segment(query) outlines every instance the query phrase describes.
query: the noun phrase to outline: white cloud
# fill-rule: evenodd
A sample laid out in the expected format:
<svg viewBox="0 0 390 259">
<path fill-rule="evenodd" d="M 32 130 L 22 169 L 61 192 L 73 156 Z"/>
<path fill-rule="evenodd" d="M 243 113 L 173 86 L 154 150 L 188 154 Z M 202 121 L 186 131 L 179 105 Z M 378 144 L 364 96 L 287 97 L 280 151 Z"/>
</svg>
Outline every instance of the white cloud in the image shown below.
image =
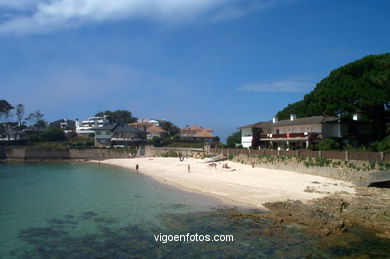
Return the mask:
<svg viewBox="0 0 390 259">
<path fill-rule="evenodd" d="M 239 90 L 251 91 L 256 92 L 303 92 L 308 90 L 314 86 L 314 83 L 308 81 L 297 79 L 291 79 L 287 80 L 280 80 L 272 82 L 264 82 L 252 83 L 244 84 L 237 88 Z"/>
<path fill-rule="evenodd" d="M 177 0 L 113 0 L 109 1 L 105 0 L 0 0 L 0 8 L 5 8 L 9 14 L 0 24 L 0 33 L 19 34 L 42 32 L 46 32 L 67 27 L 79 26 L 82 24 L 92 22 L 100 22 L 109 20 L 132 19 L 146 19 L 158 21 L 177 22 L 198 19 L 206 15 L 212 20 L 223 20 L 238 17 L 250 12 L 250 10 L 259 10 L 270 7 L 278 3 L 283 3 L 290 0 Z"/>
<path fill-rule="evenodd" d="M 278 4 L 289 1 L 290 0 L 281 0 L 277 1 L 273 0 L 264 0 L 260 1 L 238 1 L 233 5 L 223 6 L 225 7 L 220 8 L 220 10 L 217 10 L 213 16 L 212 20 L 216 21 L 220 21 L 232 19 L 240 17 L 246 15 L 250 13 L 257 12 L 270 8 Z"/>
</svg>

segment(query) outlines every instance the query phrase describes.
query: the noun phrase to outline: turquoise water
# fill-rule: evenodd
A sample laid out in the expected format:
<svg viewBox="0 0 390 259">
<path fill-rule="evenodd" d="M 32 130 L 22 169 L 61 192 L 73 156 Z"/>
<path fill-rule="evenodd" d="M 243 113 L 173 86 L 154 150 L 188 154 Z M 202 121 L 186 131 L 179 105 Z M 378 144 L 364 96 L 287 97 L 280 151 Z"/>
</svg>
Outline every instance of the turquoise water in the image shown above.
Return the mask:
<svg viewBox="0 0 390 259">
<path fill-rule="evenodd" d="M 289 226 L 281 231 L 273 229 L 271 235 L 272 223 L 265 220 L 239 219 L 236 215 L 242 211 L 224 208 L 218 201 L 191 193 L 179 191 L 160 184 L 142 175 L 121 168 L 82 163 L 55 163 L 0 164 L 0 258 L 88 258 L 179 257 L 280 258 L 298 258 L 303 256 L 328 257 L 366 255 L 374 257 L 385 257 L 390 255 L 390 242 L 378 239 L 369 234 L 362 234 L 360 239 L 338 245 L 330 245 L 310 236 L 296 226 Z M 234 242 L 156 242 L 153 235 L 166 234 L 230 234 L 234 236 Z"/>
</svg>

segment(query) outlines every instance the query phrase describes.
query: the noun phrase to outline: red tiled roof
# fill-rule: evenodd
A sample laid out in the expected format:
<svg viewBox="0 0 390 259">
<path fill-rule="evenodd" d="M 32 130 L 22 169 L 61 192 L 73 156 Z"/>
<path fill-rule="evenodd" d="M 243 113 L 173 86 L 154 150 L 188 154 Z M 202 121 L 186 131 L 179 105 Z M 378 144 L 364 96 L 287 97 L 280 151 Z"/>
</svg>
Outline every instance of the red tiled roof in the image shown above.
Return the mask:
<svg viewBox="0 0 390 259">
<path fill-rule="evenodd" d="M 203 130 L 211 132 L 214 130 L 206 128 L 205 128 L 198 126 L 188 126 L 190 127 L 186 127 L 180 130 L 185 131 L 205 131 Z"/>
<path fill-rule="evenodd" d="M 208 131 L 204 130 L 203 130 L 199 132 L 198 132 L 193 136 L 196 137 L 211 137 L 209 138 L 216 137 Z"/>
<path fill-rule="evenodd" d="M 167 133 L 164 129 L 158 126 L 154 125 L 153 125 L 149 127 L 145 130 L 149 133 Z"/>
<path fill-rule="evenodd" d="M 147 122 L 142 122 L 140 123 L 136 122 L 134 123 L 129 123 L 128 125 L 132 127 L 139 128 L 137 129 L 142 129 L 142 131 L 145 127 L 147 128 L 153 125 L 155 125 Z"/>
</svg>

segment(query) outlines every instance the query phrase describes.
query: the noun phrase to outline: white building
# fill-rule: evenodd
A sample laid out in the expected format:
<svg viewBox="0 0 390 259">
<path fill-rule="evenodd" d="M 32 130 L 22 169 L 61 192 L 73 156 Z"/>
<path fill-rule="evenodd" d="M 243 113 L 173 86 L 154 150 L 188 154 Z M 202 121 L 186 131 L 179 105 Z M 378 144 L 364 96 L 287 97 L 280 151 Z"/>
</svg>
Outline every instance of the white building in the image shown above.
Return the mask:
<svg viewBox="0 0 390 259">
<path fill-rule="evenodd" d="M 91 117 L 86 120 L 80 122 L 77 118 L 75 122 L 76 132 L 78 134 L 86 134 L 86 135 L 90 134 L 94 134 L 96 132 L 91 128 L 97 128 L 102 127 L 109 124 L 109 121 L 108 116 L 104 115 L 103 117 Z"/>
<path fill-rule="evenodd" d="M 292 113 L 289 120 L 279 120 L 275 116 L 272 121 L 266 122 L 260 122 L 241 127 L 241 143 L 244 148 L 248 148 L 252 146 L 252 141 L 254 137 L 257 137 L 261 147 L 263 148 L 283 146 L 287 147 L 300 148 L 308 147 L 311 142 L 315 140 L 330 137 L 341 137 L 353 135 L 357 133 L 357 127 L 350 121 L 346 121 L 342 123 L 340 118 L 329 116 L 318 116 L 298 118 Z"/>
</svg>

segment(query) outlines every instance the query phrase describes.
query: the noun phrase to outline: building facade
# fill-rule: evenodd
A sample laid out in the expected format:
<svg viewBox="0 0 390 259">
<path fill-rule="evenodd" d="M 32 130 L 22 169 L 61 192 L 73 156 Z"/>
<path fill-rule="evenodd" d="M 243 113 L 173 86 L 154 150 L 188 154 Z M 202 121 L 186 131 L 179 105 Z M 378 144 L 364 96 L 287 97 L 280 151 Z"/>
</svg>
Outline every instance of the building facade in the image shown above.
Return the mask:
<svg viewBox="0 0 390 259">
<path fill-rule="evenodd" d="M 353 134 L 356 134 L 356 128 L 351 121 L 346 121 L 337 117 L 329 116 L 318 116 L 298 118 L 292 113 L 289 120 L 279 120 L 275 116 L 272 121 L 266 122 L 260 122 L 244 126 L 239 128 L 241 131 L 241 143 L 243 147 L 248 148 L 252 146 L 253 139 L 255 138 L 258 143 L 260 148 L 307 148 L 313 142 L 324 138 L 333 137 L 337 137 L 339 138 Z"/>
<path fill-rule="evenodd" d="M 85 135 L 94 134 L 95 132 L 94 128 L 99 128 L 109 124 L 109 117 L 105 115 L 102 117 L 91 117 L 86 120 L 80 122 L 77 118 L 75 122 L 76 132 L 78 134 Z"/>
<path fill-rule="evenodd" d="M 215 141 L 216 137 L 213 133 L 213 129 L 203 128 L 199 126 L 190 126 L 188 127 L 182 128 L 180 131 L 180 136 L 181 140 L 185 141 L 198 142 L 202 142 L 211 143 Z"/>
<path fill-rule="evenodd" d="M 146 139 L 146 132 L 142 130 L 123 124 L 119 123 L 113 124 L 108 124 L 102 127 L 92 128 L 95 133 L 95 146 L 97 147 L 118 146 L 122 147 L 131 146 L 135 146 L 140 145 L 145 143 Z"/>
<path fill-rule="evenodd" d="M 140 121 L 140 119 L 138 122 L 127 124 L 130 126 L 141 130 L 146 131 L 146 136 L 147 140 L 151 140 L 155 137 L 162 139 L 168 136 L 168 134 L 163 128 L 159 126 L 158 122 L 154 120 L 144 120 Z"/>
</svg>

